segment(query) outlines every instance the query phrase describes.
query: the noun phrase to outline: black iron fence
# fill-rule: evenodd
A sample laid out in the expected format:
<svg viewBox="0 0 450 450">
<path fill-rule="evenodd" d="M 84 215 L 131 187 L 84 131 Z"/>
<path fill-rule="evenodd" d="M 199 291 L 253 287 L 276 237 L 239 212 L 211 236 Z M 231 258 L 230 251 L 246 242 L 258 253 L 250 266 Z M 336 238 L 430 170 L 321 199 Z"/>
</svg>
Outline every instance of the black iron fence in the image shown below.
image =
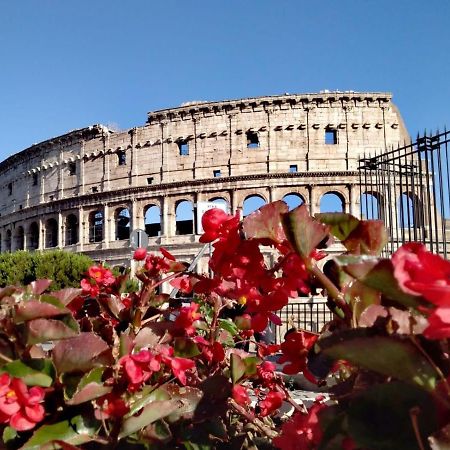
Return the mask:
<svg viewBox="0 0 450 450">
<path fill-rule="evenodd" d="M 411 241 L 423 242 L 430 250 L 447 258 L 450 247 L 450 200 L 449 153 L 450 131 L 429 135 L 418 136 L 415 142 L 375 155 L 365 154 L 359 162 L 361 210 L 361 217 L 371 219 L 380 219 L 384 221 L 389 235 L 389 242 L 386 252 L 391 253 L 403 243 Z"/>
<path fill-rule="evenodd" d="M 290 303 L 277 313 L 281 319 L 283 325 L 275 326 L 273 340 L 277 343 L 283 342 L 285 333 L 291 328 L 295 328 L 315 332 L 319 332 L 325 323 L 331 320 L 333 316 L 332 312 L 328 308 L 323 298 L 322 297 L 318 298 L 311 297 L 303 302 Z"/>
</svg>

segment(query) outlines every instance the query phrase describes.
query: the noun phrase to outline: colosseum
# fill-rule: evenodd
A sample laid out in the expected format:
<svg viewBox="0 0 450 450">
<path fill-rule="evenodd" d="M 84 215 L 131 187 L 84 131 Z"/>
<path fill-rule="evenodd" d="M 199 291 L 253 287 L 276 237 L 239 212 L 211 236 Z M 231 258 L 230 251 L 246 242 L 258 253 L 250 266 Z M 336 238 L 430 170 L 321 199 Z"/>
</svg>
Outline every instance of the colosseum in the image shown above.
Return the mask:
<svg viewBox="0 0 450 450">
<path fill-rule="evenodd" d="M 1 251 L 28 250 L 57 248 L 84 253 L 113 265 L 127 265 L 130 259 L 130 230 L 143 229 L 149 237 L 149 250 L 156 250 L 162 245 L 180 258 L 190 261 L 199 251 L 200 213 L 205 202 L 216 202 L 226 206 L 229 211 L 246 215 L 262 203 L 284 198 L 291 205 L 305 202 L 313 214 L 325 208 L 324 199 L 333 195 L 340 203 L 342 210 L 359 216 L 360 195 L 357 166 L 360 155 L 389 148 L 409 138 L 401 116 L 388 93 L 325 92 L 316 94 L 281 95 L 214 102 L 191 102 L 178 107 L 150 112 L 144 125 L 118 132 L 101 125 L 79 129 L 34 145 L 4 160 L 0 165 L 1 178 L 0 233 Z"/>
</svg>

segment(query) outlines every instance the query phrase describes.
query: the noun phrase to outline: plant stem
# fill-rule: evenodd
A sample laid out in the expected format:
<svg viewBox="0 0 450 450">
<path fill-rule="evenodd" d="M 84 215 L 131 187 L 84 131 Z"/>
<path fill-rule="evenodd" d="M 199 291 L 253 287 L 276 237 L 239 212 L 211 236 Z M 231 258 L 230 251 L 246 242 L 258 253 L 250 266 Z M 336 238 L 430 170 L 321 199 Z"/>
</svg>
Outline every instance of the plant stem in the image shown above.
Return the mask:
<svg viewBox="0 0 450 450">
<path fill-rule="evenodd" d="M 266 435 L 270 440 L 278 434 L 264 424 L 252 414 L 244 408 L 236 403 L 232 398 L 229 401 L 230 406 L 238 413 L 247 419 L 251 423 L 258 427 L 262 433 Z"/>
<path fill-rule="evenodd" d="M 0 359 L 1 359 L 8 363 L 12 362 L 13 360 L 6 356 L 1 353 L 0 354 Z"/>
<path fill-rule="evenodd" d="M 418 424 L 417 418 L 420 412 L 420 410 L 418 407 L 414 407 L 409 410 L 409 412 L 410 416 L 415 436 L 420 450 L 425 450 L 425 446 L 423 444 Z"/>
<path fill-rule="evenodd" d="M 327 292 L 328 296 L 343 312 L 346 319 L 350 320 L 352 316 L 352 312 L 349 306 L 346 302 L 341 292 L 329 278 L 314 264 L 309 269 L 310 271 L 319 282 L 322 286 Z"/>
</svg>

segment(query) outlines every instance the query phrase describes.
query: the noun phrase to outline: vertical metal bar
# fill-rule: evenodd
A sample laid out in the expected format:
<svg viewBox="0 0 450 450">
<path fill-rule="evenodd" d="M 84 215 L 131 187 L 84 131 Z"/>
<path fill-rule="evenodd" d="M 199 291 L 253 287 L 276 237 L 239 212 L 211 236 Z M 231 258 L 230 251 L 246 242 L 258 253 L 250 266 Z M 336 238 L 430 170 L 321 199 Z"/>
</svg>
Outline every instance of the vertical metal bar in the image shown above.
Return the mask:
<svg viewBox="0 0 450 450">
<path fill-rule="evenodd" d="M 443 253 L 441 254 L 446 255 L 447 251 L 446 247 L 445 230 L 445 221 L 444 214 L 445 216 L 444 201 L 444 187 L 442 167 L 441 154 L 441 144 L 438 135 L 436 139 L 437 151 L 438 173 L 439 185 L 440 207 L 440 214 L 441 236 L 438 243 L 442 243 L 442 252 L 440 246 L 438 246 L 438 253 Z"/>
<path fill-rule="evenodd" d="M 433 201 L 434 206 L 433 208 L 434 228 L 436 244 L 436 253 L 439 253 L 439 249 L 438 222 L 437 212 L 438 208 L 437 203 L 436 186 L 435 179 L 435 161 L 434 163 L 435 156 L 433 148 L 431 144 L 430 150 L 431 154 L 431 161 L 432 183 L 433 191 L 432 189 Z M 431 142 L 431 136 L 430 138 L 430 144 Z"/>
<path fill-rule="evenodd" d="M 446 231 L 447 229 L 446 224 L 447 220 L 445 216 L 445 209 L 449 215 L 450 213 L 450 178 L 449 163 L 448 142 L 448 138 L 450 135 L 445 128 L 444 135 L 445 149 L 446 171 L 447 184 L 446 189 L 447 187 L 447 192 L 445 197 L 447 201 L 446 204 L 446 208 L 444 208 L 444 218 L 443 216 L 444 224 L 444 234 L 443 238 L 445 243 L 447 242 L 447 236 Z M 447 259 L 447 249 L 445 246 L 445 251 L 444 255 Z"/>
<path fill-rule="evenodd" d="M 433 252 L 433 235 L 432 218 L 432 214 L 431 207 L 432 209 L 431 200 L 430 177 L 429 157 L 428 152 L 427 140 L 426 131 L 423 137 L 425 161 L 426 188 L 427 206 L 428 232 L 428 236 L 429 250 Z"/>
<path fill-rule="evenodd" d="M 421 155 L 420 147 L 419 142 L 419 136 L 418 134 L 416 144 L 416 150 L 418 158 L 418 173 L 419 177 L 420 197 L 419 195 L 420 201 L 420 207 L 419 216 L 421 231 L 421 240 L 425 245 L 426 239 L 425 216 L 424 212 L 425 204 L 426 204 L 424 196 L 424 186 L 423 165 L 423 161 Z"/>
<path fill-rule="evenodd" d="M 395 227 L 392 228 L 395 229 L 395 236 L 396 250 L 399 246 L 399 234 L 401 226 L 399 222 L 399 216 L 398 205 L 401 197 L 401 193 L 401 189 L 397 182 L 397 168 L 395 158 L 391 159 L 393 166 L 393 171 L 394 181 L 393 185 L 394 189 L 394 211 Z M 397 193 L 399 193 L 400 197 L 397 199 Z"/>
<path fill-rule="evenodd" d="M 417 214 L 417 198 L 415 184 L 416 168 L 415 170 L 413 146 L 411 143 L 410 150 L 410 161 L 409 165 L 411 168 L 411 183 L 410 181 L 411 186 L 412 202 L 413 214 L 412 218 L 413 234 L 413 240 L 417 242 L 417 221 L 418 223 Z"/>
</svg>

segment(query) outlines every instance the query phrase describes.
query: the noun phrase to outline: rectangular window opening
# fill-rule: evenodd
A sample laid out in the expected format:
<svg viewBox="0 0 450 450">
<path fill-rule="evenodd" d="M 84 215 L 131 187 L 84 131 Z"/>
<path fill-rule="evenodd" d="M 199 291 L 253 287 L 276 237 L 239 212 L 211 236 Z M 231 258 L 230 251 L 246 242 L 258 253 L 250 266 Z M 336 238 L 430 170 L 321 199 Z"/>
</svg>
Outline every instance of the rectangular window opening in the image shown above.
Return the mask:
<svg viewBox="0 0 450 450">
<path fill-rule="evenodd" d="M 246 133 L 247 139 L 247 148 L 257 148 L 260 146 L 259 137 L 257 132 L 249 131 Z"/>
<path fill-rule="evenodd" d="M 12 183 L 9 183 L 8 186 L 8 195 L 12 195 L 12 189 L 13 191 Z"/>
<path fill-rule="evenodd" d="M 290 173 L 294 173 L 298 172 L 298 166 L 296 165 L 290 165 L 289 170 Z"/>
<path fill-rule="evenodd" d="M 326 130 L 325 131 L 325 144 L 333 145 L 337 144 L 337 130 L 332 129 L 328 129 Z"/>
<path fill-rule="evenodd" d="M 38 175 L 37 173 L 33 173 L 33 186 L 37 186 L 38 184 Z"/>
<path fill-rule="evenodd" d="M 71 175 L 71 176 L 76 174 L 76 163 L 74 162 L 70 162 L 68 165 L 69 175 Z"/>
<path fill-rule="evenodd" d="M 148 177 L 147 180 L 147 184 L 149 185 L 153 184 L 154 178 L 155 177 Z"/>
<path fill-rule="evenodd" d="M 216 177 L 221 177 L 221 170 L 213 170 L 213 176 Z"/>
<path fill-rule="evenodd" d="M 97 193 L 98 191 L 98 187 L 94 186 L 93 188 L 92 186 L 92 193 Z"/>
<path fill-rule="evenodd" d="M 183 140 L 182 141 L 178 141 L 177 146 L 178 144 L 179 154 L 181 156 L 188 156 L 189 154 L 189 145 L 187 141 Z"/>
<path fill-rule="evenodd" d="M 126 155 L 125 151 L 119 151 L 117 152 L 118 160 L 118 164 L 119 166 L 126 165 Z"/>
</svg>

